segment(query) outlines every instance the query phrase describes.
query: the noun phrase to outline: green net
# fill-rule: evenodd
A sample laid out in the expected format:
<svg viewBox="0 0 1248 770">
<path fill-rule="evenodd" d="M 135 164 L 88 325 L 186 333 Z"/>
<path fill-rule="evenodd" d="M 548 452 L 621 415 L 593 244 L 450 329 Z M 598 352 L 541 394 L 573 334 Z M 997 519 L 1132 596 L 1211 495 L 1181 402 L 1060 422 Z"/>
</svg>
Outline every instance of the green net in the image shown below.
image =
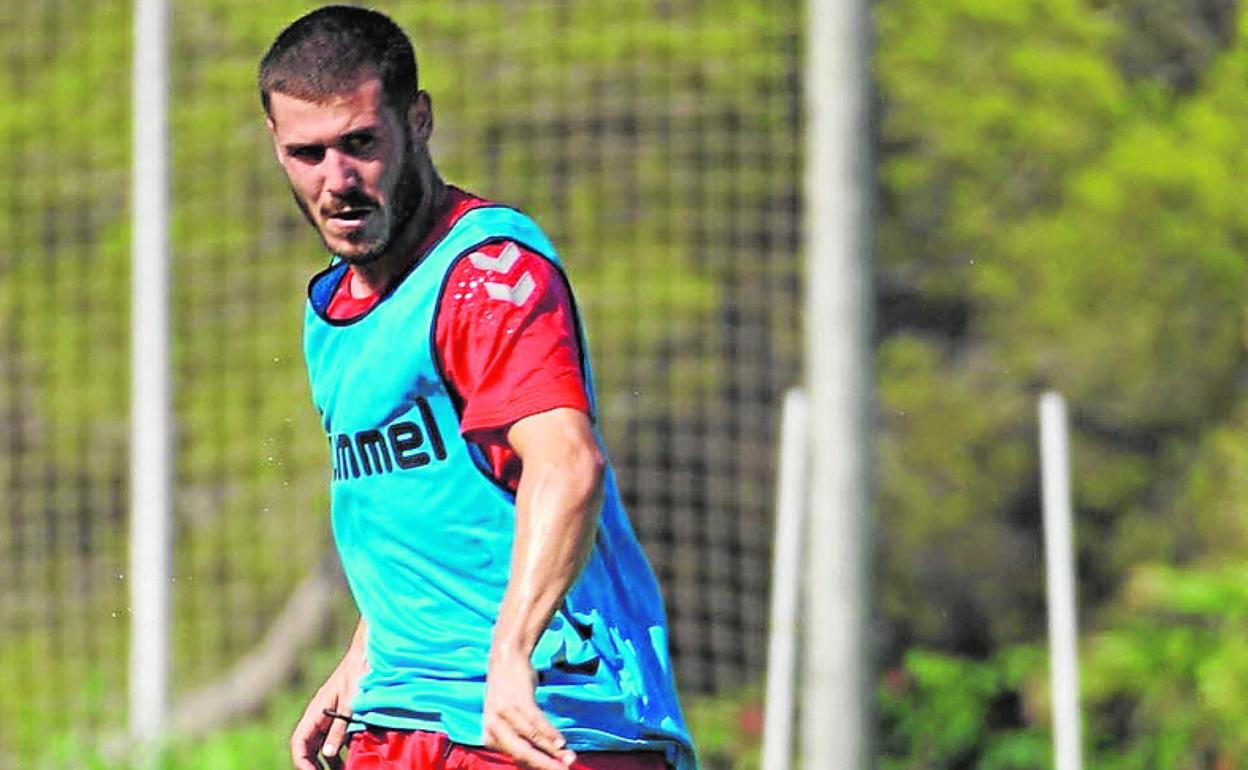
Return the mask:
<svg viewBox="0 0 1248 770">
<path fill-rule="evenodd" d="M 797 377 L 798 5 L 744 0 L 714 2 L 473 1 L 378 4 L 411 32 L 437 116 L 434 157 L 448 181 L 533 214 L 561 250 L 583 309 L 599 384 L 605 435 L 634 521 L 667 595 L 677 676 L 687 692 L 712 692 L 758 681 L 764 661 L 775 430 L 780 393 Z M 126 575 L 129 316 L 130 6 L 122 0 L 34 0 L 0 7 L 0 215 L 0 711 L 0 768 L 54 765 L 124 728 L 129 613 Z M 173 635 L 175 701 L 218 679 L 252 651 L 328 554 L 327 459 L 302 369 L 299 338 L 305 281 L 325 260 L 320 244 L 292 204 L 265 133 L 254 85 L 255 63 L 279 29 L 308 8 L 303 3 L 202 0 L 175 4 L 172 23 L 173 281 L 177 479 Z M 308 643 L 339 648 L 352 621 L 349 596 L 338 586 Z M 324 672 L 295 670 L 291 686 L 305 688 Z"/>
</svg>

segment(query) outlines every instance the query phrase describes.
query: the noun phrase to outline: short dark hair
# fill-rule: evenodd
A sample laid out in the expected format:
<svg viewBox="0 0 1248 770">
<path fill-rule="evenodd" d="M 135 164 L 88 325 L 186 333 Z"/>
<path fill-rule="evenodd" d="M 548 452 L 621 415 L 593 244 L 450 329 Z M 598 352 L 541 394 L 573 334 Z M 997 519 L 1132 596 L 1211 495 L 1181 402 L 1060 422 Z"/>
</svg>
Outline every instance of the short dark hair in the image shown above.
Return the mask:
<svg viewBox="0 0 1248 770">
<path fill-rule="evenodd" d="M 266 114 L 270 114 L 270 95 L 275 92 L 308 101 L 317 102 L 353 89 L 365 78 L 375 74 L 380 79 L 386 104 L 402 114 L 411 103 L 418 89 L 418 70 L 411 41 L 400 27 L 384 14 L 362 7 L 333 5 L 320 8 L 298 19 L 281 32 L 261 61 L 259 68 L 259 91 Z"/>
</svg>

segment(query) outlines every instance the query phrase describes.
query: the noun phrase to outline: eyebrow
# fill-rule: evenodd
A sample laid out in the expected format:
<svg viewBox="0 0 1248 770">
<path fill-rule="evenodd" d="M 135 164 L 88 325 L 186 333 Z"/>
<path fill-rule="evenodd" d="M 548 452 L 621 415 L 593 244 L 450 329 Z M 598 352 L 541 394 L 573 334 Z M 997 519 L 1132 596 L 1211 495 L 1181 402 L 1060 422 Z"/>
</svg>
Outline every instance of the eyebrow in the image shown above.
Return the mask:
<svg viewBox="0 0 1248 770">
<path fill-rule="evenodd" d="M 295 142 L 283 143 L 282 147 L 288 151 L 295 151 L 306 148 L 327 147 L 350 138 L 358 138 L 365 135 L 377 136 L 380 131 L 380 126 L 376 124 L 367 124 L 347 131 L 339 135 L 334 141 L 329 143 L 321 142 Z"/>
</svg>

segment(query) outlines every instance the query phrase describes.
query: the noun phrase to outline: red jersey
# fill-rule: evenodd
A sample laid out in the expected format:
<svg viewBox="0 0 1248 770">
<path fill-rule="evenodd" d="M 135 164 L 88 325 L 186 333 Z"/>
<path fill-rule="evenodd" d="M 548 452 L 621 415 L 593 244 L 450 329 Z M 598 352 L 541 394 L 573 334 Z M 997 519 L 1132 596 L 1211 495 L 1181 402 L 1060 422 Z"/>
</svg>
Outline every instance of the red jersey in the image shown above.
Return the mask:
<svg viewBox="0 0 1248 770">
<path fill-rule="evenodd" d="M 455 264 L 444 286 L 436 317 L 435 344 L 447 378 L 460 407 L 462 435 L 480 448 L 497 480 L 513 492 L 519 483 L 520 461 L 506 439 L 506 430 L 522 418 L 564 406 L 590 412 L 581 366 L 577 326 L 570 291 L 561 272 L 546 259 L 513 241 L 491 242 Z M 444 205 L 417 250 L 421 259 L 465 213 L 490 202 L 449 186 Z M 353 281 L 354 269 L 346 270 L 325 312 L 331 319 L 346 320 L 372 309 L 384 292 L 358 296 L 352 293 L 363 285 Z M 496 285 L 501 280 L 511 288 L 506 294 L 487 291 L 486 281 Z"/>
</svg>

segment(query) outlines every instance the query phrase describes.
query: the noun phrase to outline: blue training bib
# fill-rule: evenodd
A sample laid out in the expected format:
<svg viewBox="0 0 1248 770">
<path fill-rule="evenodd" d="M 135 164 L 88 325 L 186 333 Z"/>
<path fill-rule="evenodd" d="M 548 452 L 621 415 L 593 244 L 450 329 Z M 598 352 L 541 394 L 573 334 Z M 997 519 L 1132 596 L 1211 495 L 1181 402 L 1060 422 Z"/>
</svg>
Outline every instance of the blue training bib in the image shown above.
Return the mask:
<svg viewBox="0 0 1248 770">
<path fill-rule="evenodd" d="M 320 412 L 332 460 L 331 498 L 333 533 L 350 588 L 368 628 L 367 654 L 370 670 L 352 707 L 359 721 L 384 728 L 435 730 L 462 744 L 480 745 L 487 659 L 492 632 L 509 574 L 515 511 L 514 495 L 494 481 L 481 452 L 459 435 L 459 411 L 438 361 L 434 338 L 439 297 L 455 264 L 489 241 L 513 240 L 561 268 L 553 246 L 532 220 L 510 208 L 489 206 L 469 211 L 368 313 L 348 321 L 329 320 L 323 313 L 347 266 L 338 262 L 312 280 L 305 317 L 305 353 L 314 404 Z M 622 506 L 613 473 L 608 468 L 597 535 L 590 560 L 536 646 L 531 659 L 540 679 L 535 693 L 539 705 L 576 751 L 663 750 L 676 770 L 689 770 L 697 765 L 677 699 L 668 651 L 666 622 L 659 588 Z M 592 373 L 582 332 L 582 365 L 590 401 L 594 403 Z"/>
</svg>

